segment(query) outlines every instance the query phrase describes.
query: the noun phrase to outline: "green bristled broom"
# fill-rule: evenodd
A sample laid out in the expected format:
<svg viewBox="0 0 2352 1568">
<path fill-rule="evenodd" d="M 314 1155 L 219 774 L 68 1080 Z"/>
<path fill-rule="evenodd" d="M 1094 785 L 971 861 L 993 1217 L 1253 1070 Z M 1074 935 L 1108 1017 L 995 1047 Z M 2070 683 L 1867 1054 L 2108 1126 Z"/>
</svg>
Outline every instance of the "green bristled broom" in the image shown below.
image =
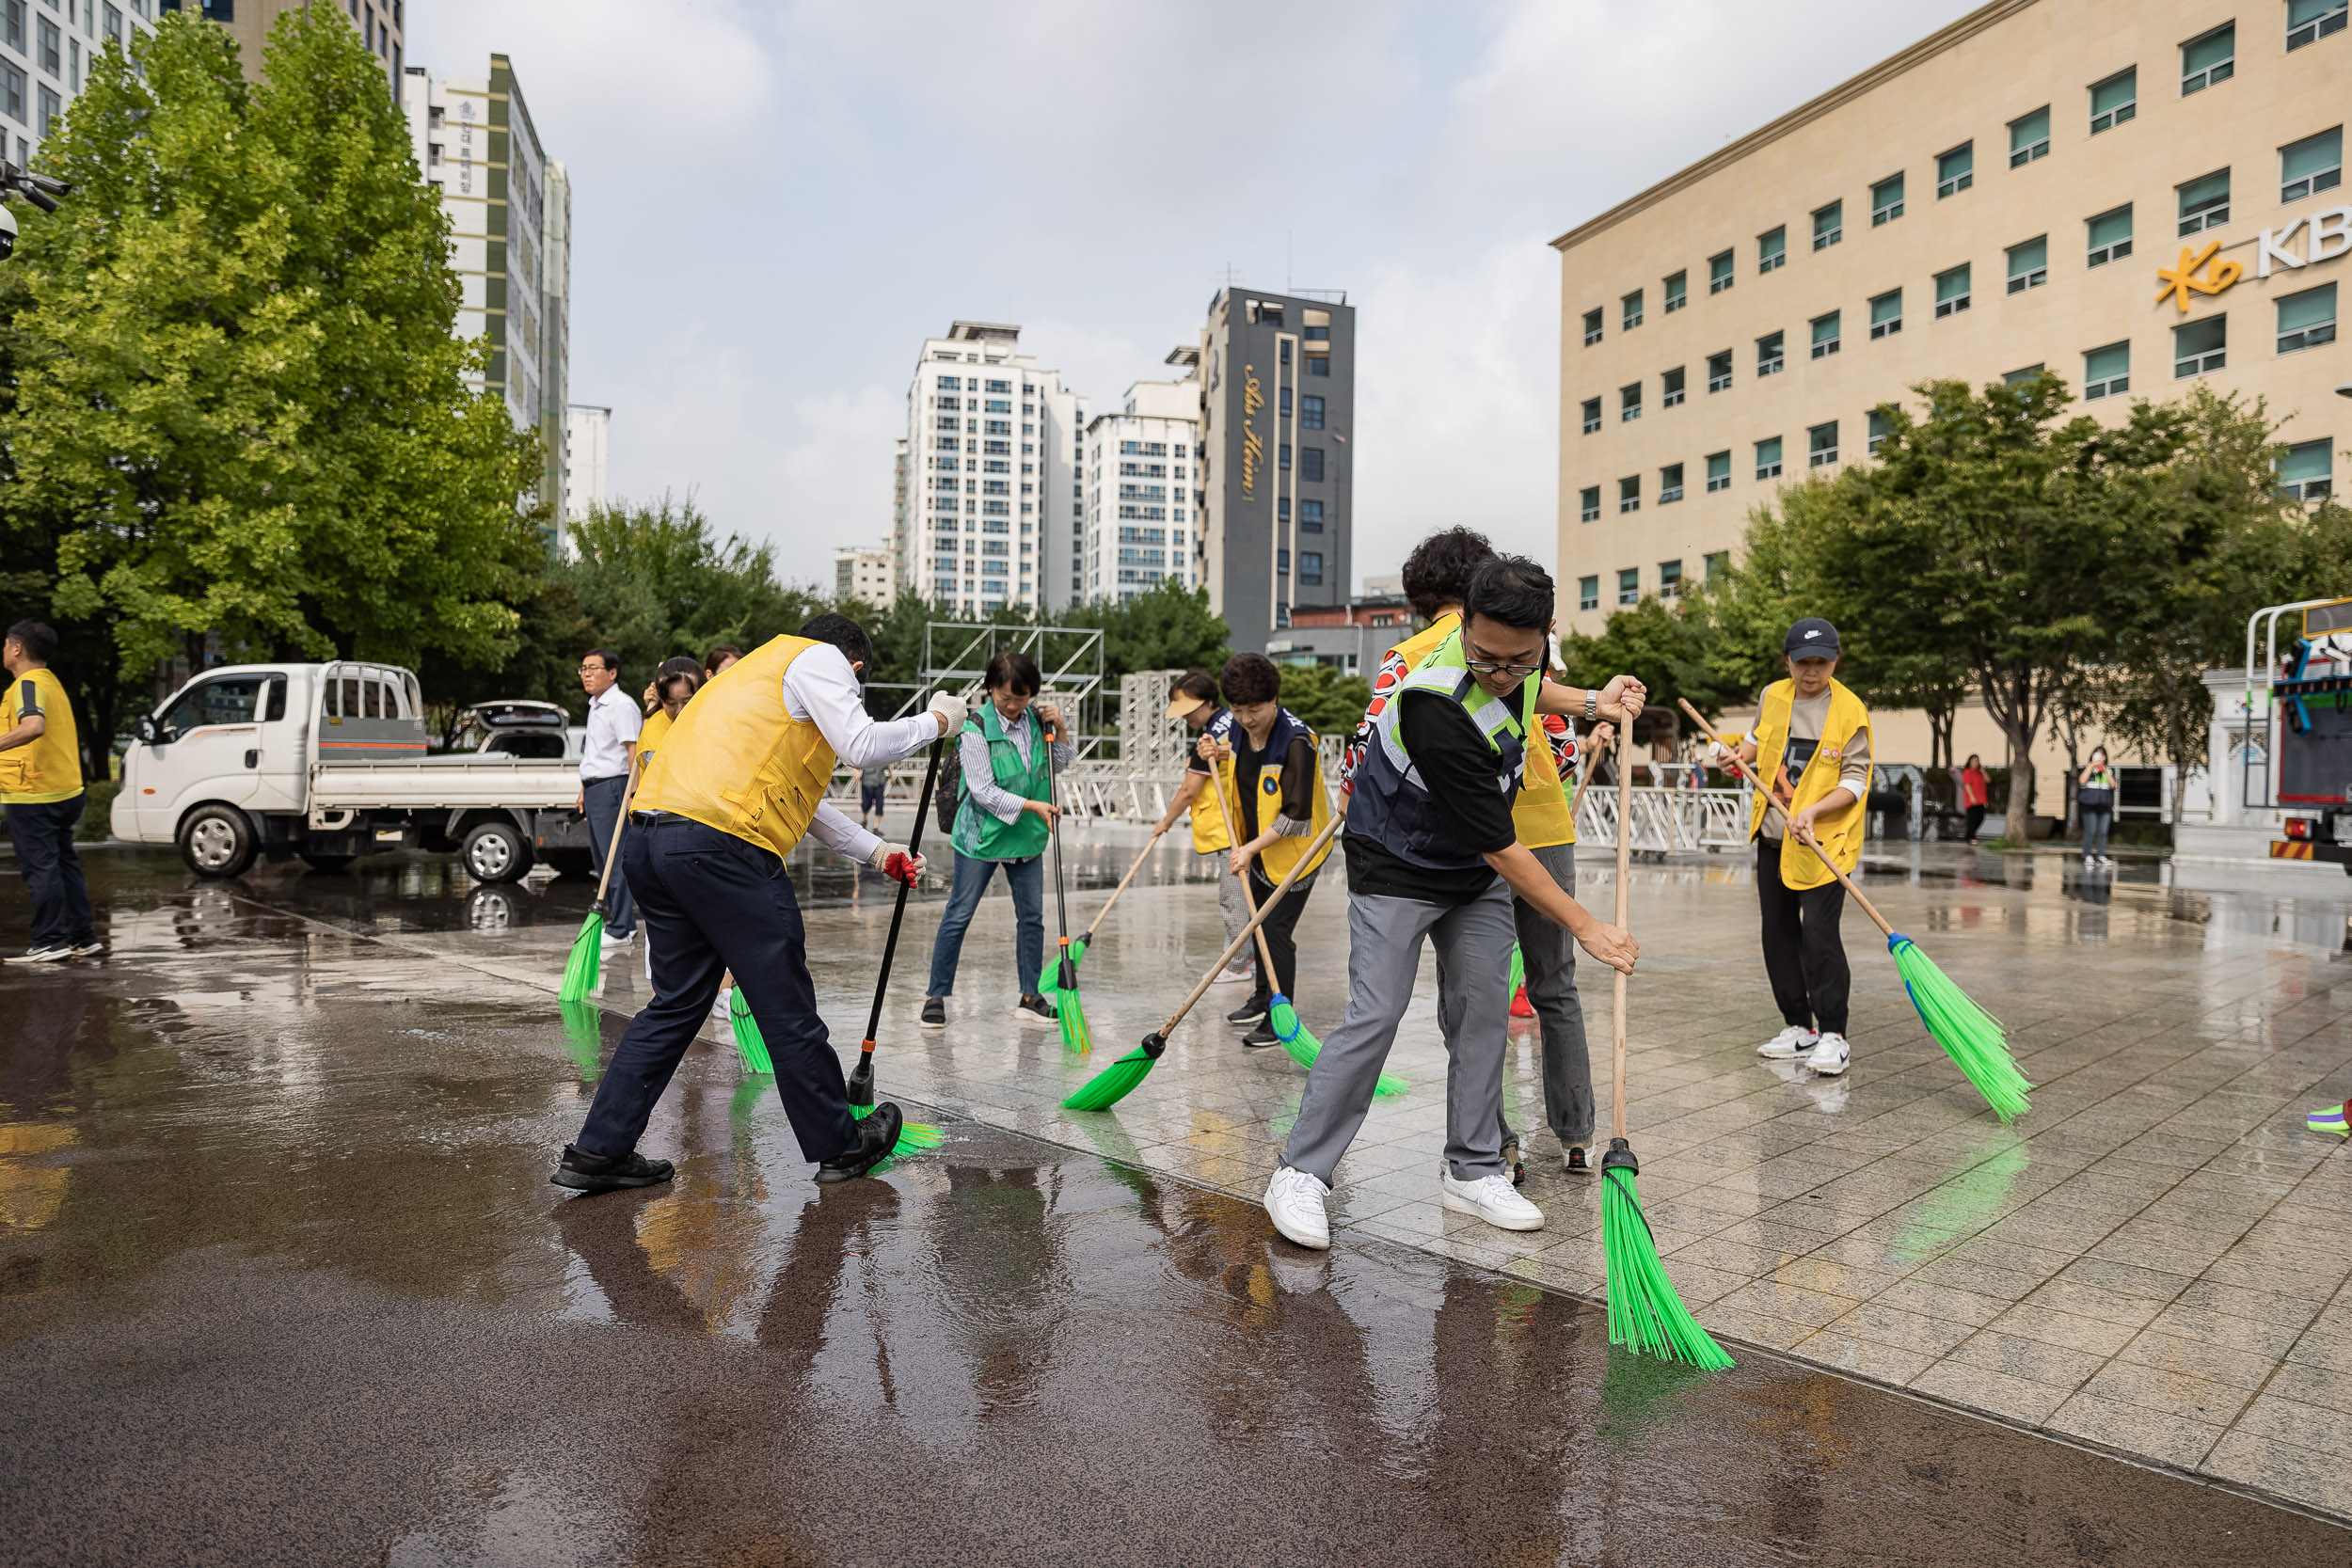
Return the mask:
<svg viewBox="0 0 2352 1568">
<path fill-rule="evenodd" d="M 1735 1364 L 1681 1304 L 1659 1255 L 1655 1240 L 1641 1210 L 1634 1180 L 1640 1169 L 1628 1137 L 1627 1039 L 1628 975 L 1619 969 L 1613 972 L 1613 1136 L 1600 1163 L 1603 1182 L 1603 1231 L 1610 1342 L 1634 1352 L 1707 1369 L 1724 1369 Z M 1629 927 L 1630 768 L 1619 766 L 1614 920 L 1620 930 Z"/>
<path fill-rule="evenodd" d="M 1765 793 L 1768 808 L 1779 814 L 1785 830 L 1805 843 L 1883 933 L 1907 991 L 1927 1030 L 2005 1123 L 2026 1113 L 2032 1085 L 2019 1069 L 2006 1043 L 2004 1028 L 1943 973 L 1909 937 L 1899 933 L 1854 883 L 1820 848 L 1810 835 L 1796 835 L 1787 808 L 1770 784 L 1748 774 L 1733 753 L 1726 767 L 1736 775 L 1745 775 Z M 1686 699 L 1680 705 L 1717 746 L 1724 743 Z"/>
<path fill-rule="evenodd" d="M 613 869 L 618 861 L 622 835 L 627 824 L 637 773 L 638 758 L 632 753 L 620 808 L 599 881 L 596 897 L 572 946 L 559 991 L 560 1002 L 580 1002 L 595 990 L 600 977 L 601 945 L 608 912 L 606 897 Z"/>
<path fill-rule="evenodd" d="M 1058 790 L 1055 778 L 1052 734 L 1040 723 L 1041 743 L 1045 750 L 1049 801 L 1057 811 L 1049 830 L 1053 853 L 1057 922 L 1058 950 L 1050 994 L 1062 1043 L 1075 1055 L 1090 1052 L 1090 1037 L 1077 987 L 1076 963 L 1067 927 L 1066 895 L 1061 847 Z M 1057 712 L 1056 727 L 1066 733 Z M 1041 991 L 1048 990 L 1041 975 Z"/>
<path fill-rule="evenodd" d="M 755 1020 L 750 1009 L 740 983 L 732 988 L 729 1013 L 732 1034 L 745 1070 L 755 1075 L 773 1075 L 773 1065 Z"/>
<path fill-rule="evenodd" d="M 873 1059 L 882 1010 L 912 882 L 899 882 L 873 1001 L 857 1067 L 848 1078 L 847 1090 L 852 1117 L 861 1119 L 871 1113 L 877 1101 Z M 910 857 L 916 855 L 930 809 L 943 751 L 949 738 L 944 737 L 931 744 L 925 780 L 907 851 Z M 936 1126 L 910 1121 L 904 1123 L 892 1155 L 898 1157 L 939 1147 L 943 1135 Z"/>
<path fill-rule="evenodd" d="M 567 1053 L 574 1062 L 581 1083 L 593 1082 L 597 1075 L 601 1055 L 601 1009 L 586 1000 L 560 1001 L 559 1007 L 564 1032 Z"/>
<path fill-rule="evenodd" d="M 1340 830 L 1345 816 L 1334 816 L 1262 906 L 1257 909 L 1245 930 L 1234 937 L 1164 1025 L 1147 1036 L 1136 1050 L 1120 1057 L 1062 1102 L 1066 1110 L 1101 1111 L 1115 1105 L 1143 1081 L 1167 1047 L 1167 1037 L 1178 1025 L 1288 892 L 1302 871 Z"/>
</svg>

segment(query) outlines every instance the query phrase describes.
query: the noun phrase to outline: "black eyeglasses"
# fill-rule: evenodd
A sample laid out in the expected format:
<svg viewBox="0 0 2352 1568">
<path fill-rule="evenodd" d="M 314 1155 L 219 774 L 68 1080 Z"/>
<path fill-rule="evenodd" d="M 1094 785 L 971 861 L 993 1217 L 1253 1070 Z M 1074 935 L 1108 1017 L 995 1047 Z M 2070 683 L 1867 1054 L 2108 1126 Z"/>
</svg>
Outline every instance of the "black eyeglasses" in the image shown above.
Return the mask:
<svg viewBox="0 0 2352 1568">
<path fill-rule="evenodd" d="M 1539 673 L 1544 667 L 1542 663 L 1509 663 L 1471 658 L 1466 660 L 1467 668 L 1474 673 L 1485 675 L 1501 674 L 1523 677 Z M 1466 652 L 1470 645 L 1465 641 Z"/>
</svg>

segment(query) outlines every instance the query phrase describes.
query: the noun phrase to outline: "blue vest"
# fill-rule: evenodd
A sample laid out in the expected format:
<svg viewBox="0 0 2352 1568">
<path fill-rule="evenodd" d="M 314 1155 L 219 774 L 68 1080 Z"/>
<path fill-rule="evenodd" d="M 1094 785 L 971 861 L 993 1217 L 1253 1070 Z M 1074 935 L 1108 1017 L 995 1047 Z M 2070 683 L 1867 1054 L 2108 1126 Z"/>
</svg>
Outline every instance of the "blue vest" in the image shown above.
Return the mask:
<svg viewBox="0 0 2352 1568">
<path fill-rule="evenodd" d="M 1463 706 L 1490 746 L 1497 787 L 1507 807 L 1514 802 L 1520 784 L 1526 735 L 1533 719 L 1537 682 L 1523 682 L 1516 706 L 1485 691 L 1463 663 L 1458 631 L 1442 642 L 1399 685 L 1374 725 L 1374 736 L 1358 768 L 1345 832 L 1370 839 L 1404 862 L 1435 870 L 1462 870 L 1485 864 L 1484 857 L 1453 838 L 1441 824 L 1426 786 L 1404 746 L 1401 725 L 1406 691 L 1438 691 Z"/>
</svg>

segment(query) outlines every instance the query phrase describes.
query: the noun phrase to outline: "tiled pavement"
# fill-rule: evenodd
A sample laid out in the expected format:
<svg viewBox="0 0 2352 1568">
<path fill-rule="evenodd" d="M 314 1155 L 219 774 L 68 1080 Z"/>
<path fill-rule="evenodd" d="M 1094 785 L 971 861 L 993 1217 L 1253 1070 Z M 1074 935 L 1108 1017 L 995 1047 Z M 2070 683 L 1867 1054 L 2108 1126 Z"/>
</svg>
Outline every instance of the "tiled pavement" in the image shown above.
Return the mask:
<svg viewBox="0 0 2352 1568">
<path fill-rule="evenodd" d="M 2004 1129 L 1923 1034 L 1871 927 L 1850 911 L 1855 1067 L 1841 1080 L 1759 1062 L 1753 1046 L 1777 1026 L 1757 962 L 1748 869 L 1725 858 L 1636 866 L 1631 903 L 1645 958 L 1631 991 L 1629 1112 L 1647 1215 L 1683 1299 L 1719 1337 L 1790 1354 L 2054 1434 L 2352 1516 L 2352 1148 L 2302 1126 L 2304 1111 L 2352 1092 L 2352 958 L 2345 945 L 2346 879 L 2311 867 L 2202 871 L 2141 863 L 2087 883 L 2055 856 L 1998 858 L 1934 845 L 1874 862 L 1871 895 L 1964 987 L 2001 1017 L 2036 1091 L 2029 1115 Z M 1100 1045 L 1089 1058 L 1067 1058 L 1056 1035 L 1011 1020 L 1010 905 L 993 896 L 973 928 L 947 1031 L 914 1027 L 938 895 L 912 908 L 882 1037 L 884 1091 L 1255 1198 L 1272 1169 L 1305 1078 L 1278 1050 L 1244 1053 L 1220 1018 L 1239 991 L 1214 988 L 1146 1083 L 1110 1114 L 1066 1114 L 1059 1100 L 1160 1021 L 1222 942 L 1214 896 L 1166 851 L 1168 883 L 1131 890 L 1084 964 L 1084 996 Z M 1542 1232 L 1514 1236 L 1442 1212 L 1436 1198 L 1444 1068 L 1428 960 L 1391 1064 L 1414 1087 L 1376 1105 L 1339 1175 L 1337 1224 L 1595 1298 L 1605 1291 L 1596 1185 L 1563 1174 L 1549 1133 L 1530 1135 L 1527 1190 L 1549 1216 Z M 845 1045 L 862 1022 L 889 906 L 870 897 L 807 914 L 821 996 Z M 1336 863 L 1300 927 L 1302 1014 L 1327 1031 L 1344 1007 L 1344 892 Z M 1515 1126 L 1542 1124 L 1533 1023 L 1516 1026 L 1506 1094 Z M 470 949 L 469 961 L 520 974 L 548 970 L 546 930 Z M 1604 1138 L 1609 1116 L 1607 986 L 1586 994 Z M 1610 871 L 1592 854 L 1581 891 L 1605 908 Z M 1116 872 L 1130 841 L 1099 844 L 1089 863 Z M 1073 895 L 1073 926 L 1090 921 L 1105 894 Z"/>
</svg>

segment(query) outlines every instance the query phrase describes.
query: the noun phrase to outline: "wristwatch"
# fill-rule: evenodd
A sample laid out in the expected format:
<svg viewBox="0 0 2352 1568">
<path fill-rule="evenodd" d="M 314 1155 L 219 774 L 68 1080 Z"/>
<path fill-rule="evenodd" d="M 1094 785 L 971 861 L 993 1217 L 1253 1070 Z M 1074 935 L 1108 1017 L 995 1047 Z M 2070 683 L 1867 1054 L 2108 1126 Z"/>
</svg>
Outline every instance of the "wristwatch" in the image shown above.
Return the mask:
<svg viewBox="0 0 2352 1568">
<path fill-rule="evenodd" d="M 1598 691 L 1594 689 L 1587 689 L 1584 718 L 1588 724 L 1596 721 L 1597 712 Z"/>
</svg>

